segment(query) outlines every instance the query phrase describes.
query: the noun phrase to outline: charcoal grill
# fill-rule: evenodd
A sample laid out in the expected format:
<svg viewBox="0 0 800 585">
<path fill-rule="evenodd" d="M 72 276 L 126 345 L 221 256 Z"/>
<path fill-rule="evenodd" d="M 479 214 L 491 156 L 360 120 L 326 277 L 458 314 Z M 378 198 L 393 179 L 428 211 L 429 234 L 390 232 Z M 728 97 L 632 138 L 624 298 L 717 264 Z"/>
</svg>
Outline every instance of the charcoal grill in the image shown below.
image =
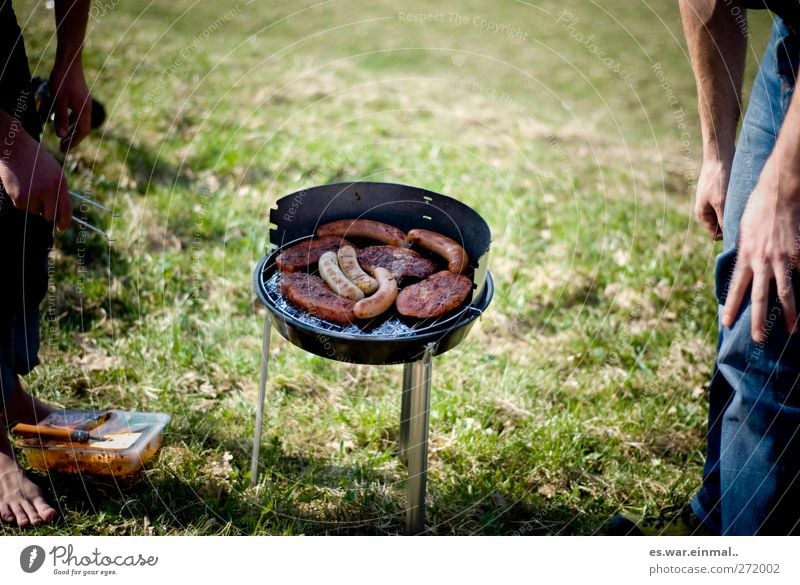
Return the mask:
<svg viewBox="0 0 800 585">
<path fill-rule="evenodd" d="M 406 524 L 406 533 L 418 534 L 424 531 L 428 435 L 432 358 L 453 348 L 465 338 L 475 321 L 490 304 L 493 294 L 493 281 L 487 267 L 491 236 L 488 225 L 474 210 L 453 198 L 415 187 L 388 183 L 358 182 L 318 186 L 282 197 L 271 211 L 269 240 L 273 250 L 258 262 L 253 275 L 254 292 L 267 310 L 264 325 L 259 390 L 251 466 L 251 482 L 256 485 L 267 380 L 271 331 L 273 327 L 287 340 L 301 348 L 326 358 L 353 363 L 377 365 L 404 364 L 401 403 L 401 416 L 398 451 L 408 470 Z M 319 319 L 289 304 L 280 293 L 275 259 L 281 251 L 312 236 L 318 226 L 331 221 L 353 218 L 369 219 L 388 223 L 406 231 L 415 228 L 424 228 L 441 233 L 462 244 L 469 255 L 473 289 L 471 294 L 459 308 L 437 319 L 407 320 L 393 313 L 371 322 L 342 326 Z"/>
</svg>

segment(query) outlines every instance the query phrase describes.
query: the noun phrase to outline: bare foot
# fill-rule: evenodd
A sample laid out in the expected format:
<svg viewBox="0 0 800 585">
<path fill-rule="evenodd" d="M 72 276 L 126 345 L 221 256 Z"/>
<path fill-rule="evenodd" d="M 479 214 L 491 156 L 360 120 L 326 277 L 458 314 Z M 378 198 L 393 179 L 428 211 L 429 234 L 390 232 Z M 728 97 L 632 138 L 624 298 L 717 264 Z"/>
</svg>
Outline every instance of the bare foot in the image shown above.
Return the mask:
<svg viewBox="0 0 800 585">
<path fill-rule="evenodd" d="M 53 412 L 54 408 L 40 401 L 24 390 L 18 381 L 16 391 L 3 404 L 4 409 L 0 413 L 0 420 L 4 420 L 8 426 L 12 426 L 18 422 L 22 422 L 32 424 L 36 424 Z"/>
<path fill-rule="evenodd" d="M 40 488 L 26 477 L 21 469 L 16 463 L 10 443 L 4 432 L 0 431 L 0 517 L 4 522 L 17 525 L 22 528 L 51 521 L 57 516 L 57 511 L 47 503 Z"/>
<path fill-rule="evenodd" d="M 4 522 L 17 525 L 22 528 L 53 520 L 57 515 L 57 511 L 47 503 L 40 488 L 25 476 L 15 459 L 12 447 L 5 431 L 7 426 L 20 422 L 35 424 L 50 414 L 53 408 L 29 395 L 18 382 L 16 392 L 1 405 L 5 408 L 0 409 L 0 517 Z"/>
</svg>

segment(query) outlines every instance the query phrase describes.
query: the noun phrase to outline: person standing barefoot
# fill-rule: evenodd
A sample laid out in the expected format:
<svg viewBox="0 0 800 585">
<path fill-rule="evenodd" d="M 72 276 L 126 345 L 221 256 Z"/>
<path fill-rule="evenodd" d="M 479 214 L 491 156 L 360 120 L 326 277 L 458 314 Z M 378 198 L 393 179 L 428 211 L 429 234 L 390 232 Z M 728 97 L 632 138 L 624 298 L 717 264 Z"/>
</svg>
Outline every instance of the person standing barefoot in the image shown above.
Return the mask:
<svg viewBox="0 0 800 585">
<path fill-rule="evenodd" d="M 72 209 L 66 180 L 59 164 L 37 141 L 42 129 L 30 87 L 31 78 L 21 32 L 9 0 L 0 0 L 0 183 L 0 272 L 4 280 L 0 288 L 0 441 L 0 520 L 23 528 L 53 520 L 58 512 L 45 500 L 42 490 L 26 476 L 16 461 L 6 429 L 17 422 L 37 423 L 53 410 L 23 390 L 20 378 L 39 363 L 39 307 L 48 286 L 48 255 L 53 243 L 53 229 L 65 230 L 71 223 Z M 77 145 L 90 132 L 91 102 L 82 67 L 82 49 L 91 0 L 55 0 L 57 46 L 56 60 L 49 81 L 54 100 L 55 127 L 63 153 Z"/>
</svg>

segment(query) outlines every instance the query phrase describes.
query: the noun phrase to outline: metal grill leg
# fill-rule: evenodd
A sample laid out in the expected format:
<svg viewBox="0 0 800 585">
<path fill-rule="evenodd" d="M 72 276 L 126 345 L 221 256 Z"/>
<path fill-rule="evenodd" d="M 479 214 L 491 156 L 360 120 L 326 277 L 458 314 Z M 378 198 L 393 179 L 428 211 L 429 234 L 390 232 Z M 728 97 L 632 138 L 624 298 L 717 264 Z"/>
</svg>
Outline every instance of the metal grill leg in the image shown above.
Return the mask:
<svg viewBox="0 0 800 585">
<path fill-rule="evenodd" d="M 259 387 L 253 445 L 253 449 L 251 461 L 251 486 L 255 486 L 258 482 L 258 463 L 263 423 L 264 407 L 268 374 L 268 369 L 271 325 L 269 316 L 265 316 L 264 330 L 262 344 L 261 363 Z"/>
<path fill-rule="evenodd" d="M 409 375 L 409 393 L 408 432 L 405 452 L 408 460 L 406 533 L 412 535 L 424 532 L 427 469 L 427 457 L 432 358 L 434 345 L 429 343 L 421 360 L 408 365 Z"/>
<path fill-rule="evenodd" d="M 399 456 L 404 465 L 408 466 L 408 454 L 409 420 L 409 415 L 413 369 L 414 364 L 410 363 L 405 363 L 403 373 L 403 382 L 401 402 L 400 431 L 398 441 Z"/>
</svg>

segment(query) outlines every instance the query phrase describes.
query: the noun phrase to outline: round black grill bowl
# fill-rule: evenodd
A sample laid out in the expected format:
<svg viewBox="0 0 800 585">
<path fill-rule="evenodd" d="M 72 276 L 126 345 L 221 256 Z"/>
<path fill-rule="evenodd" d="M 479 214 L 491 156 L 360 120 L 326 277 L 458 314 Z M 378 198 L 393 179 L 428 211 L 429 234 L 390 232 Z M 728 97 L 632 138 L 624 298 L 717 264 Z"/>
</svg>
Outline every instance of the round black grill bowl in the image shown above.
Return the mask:
<svg viewBox="0 0 800 585">
<path fill-rule="evenodd" d="M 452 198 L 419 188 L 393 184 L 360 182 L 311 188 L 280 198 L 269 216 L 274 227 L 270 232 L 270 242 L 276 248 L 259 262 L 254 271 L 254 292 L 267 310 L 273 325 L 283 337 L 295 345 L 317 355 L 339 361 L 363 364 L 382 365 L 414 362 L 420 359 L 428 346 L 433 343 L 433 355 L 439 355 L 458 345 L 466 336 L 476 320 L 490 304 L 495 289 L 488 268 L 488 255 L 491 237 L 488 226 L 479 214 L 464 204 Z M 419 227 L 439 232 L 457 241 L 465 248 L 471 259 L 470 272 L 473 282 L 473 293 L 462 306 L 442 317 L 423 321 L 407 320 L 393 312 L 377 322 L 344 327 L 324 321 L 294 307 L 284 299 L 278 288 L 276 258 L 282 250 L 311 236 L 320 224 L 346 218 L 362 218 L 385 222 L 406 231 Z"/>
</svg>

